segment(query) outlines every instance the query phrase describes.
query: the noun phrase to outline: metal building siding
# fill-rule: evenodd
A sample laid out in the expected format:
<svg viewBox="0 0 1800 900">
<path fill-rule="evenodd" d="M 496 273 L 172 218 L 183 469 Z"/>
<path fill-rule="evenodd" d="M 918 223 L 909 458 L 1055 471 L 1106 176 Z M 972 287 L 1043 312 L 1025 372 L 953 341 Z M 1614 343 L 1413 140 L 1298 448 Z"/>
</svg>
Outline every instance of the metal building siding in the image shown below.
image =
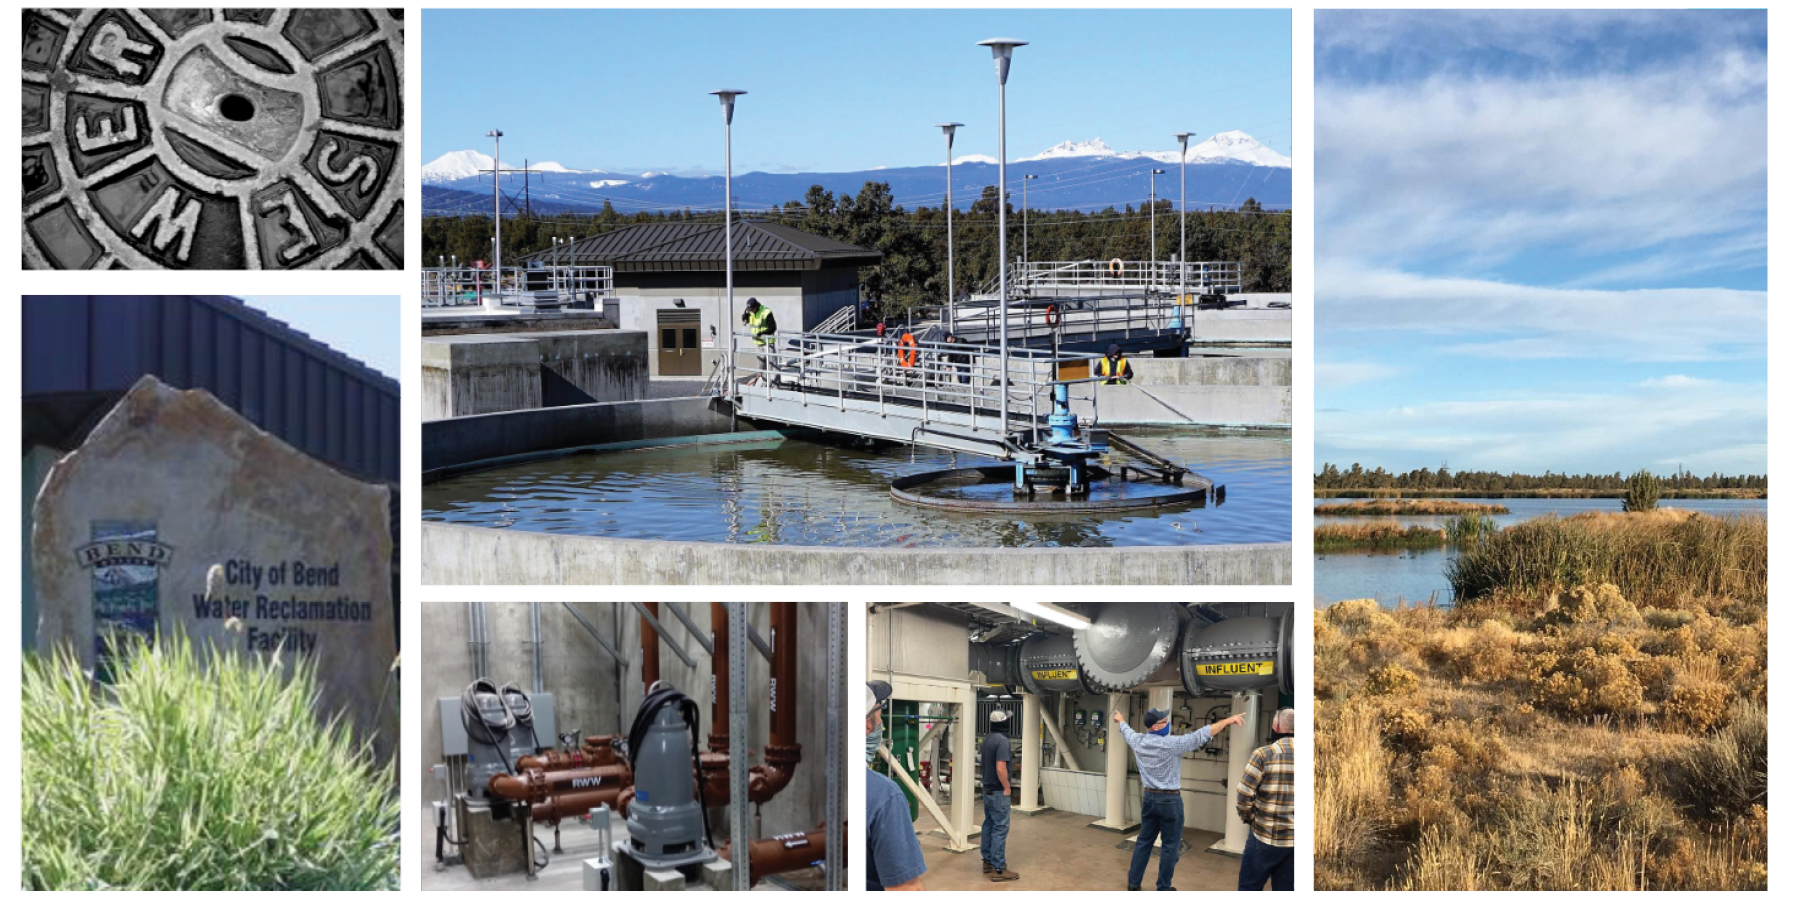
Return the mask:
<svg viewBox="0 0 1800 900">
<path fill-rule="evenodd" d="M 204 388 L 252 422 L 308 454 L 366 480 L 399 482 L 399 383 L 234 298 L 175 296 L 43 296 L 24 298 L 22 319 L 29 346 L 23 362 L 24 397 L 62 393 L 123 393 L 144 374 L 152 374 L 180 389 Z"/>
</svg>

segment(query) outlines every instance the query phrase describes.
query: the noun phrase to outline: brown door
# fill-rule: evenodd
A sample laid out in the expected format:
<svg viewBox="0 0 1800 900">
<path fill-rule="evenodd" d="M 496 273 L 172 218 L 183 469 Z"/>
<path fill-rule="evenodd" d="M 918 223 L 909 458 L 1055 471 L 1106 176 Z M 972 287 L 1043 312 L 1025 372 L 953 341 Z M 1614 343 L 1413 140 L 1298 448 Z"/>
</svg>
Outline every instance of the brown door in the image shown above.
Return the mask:
<svg viewBox="0 0 1800 900">
<path fill-rule="evenodd" d="M 700 375 L 702 371 L 699 333 L 700 329 L 700 314 L 698 310 L 659 310 L 657 314 L 658 348 L 658 373 L 663 376 Z"/>
</svg>

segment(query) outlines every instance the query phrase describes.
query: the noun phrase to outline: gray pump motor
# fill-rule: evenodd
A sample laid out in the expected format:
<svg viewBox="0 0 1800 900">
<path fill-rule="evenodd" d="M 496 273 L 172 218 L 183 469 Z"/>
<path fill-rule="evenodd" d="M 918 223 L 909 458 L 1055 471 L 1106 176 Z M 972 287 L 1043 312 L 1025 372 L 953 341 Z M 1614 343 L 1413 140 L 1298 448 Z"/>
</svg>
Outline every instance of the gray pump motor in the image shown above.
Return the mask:
<svg viewBox="0 0 1800 900">
<path fill-rule="evenodd" d="M 634 791 L 627 821 L 627 853 L 649 868 L 663 869 L 711 861 L 717 856 L 710 846 L 709 824 L 697 793 L 699 771 L 696 752 L 699 722 L 697 704 L 678 690 L 658 686 L 646 696 L 631 730 L 628 746 L 634 775 Z"/>
<path fill-rule="evenodd" d="M 468 738 L 469 753 L 465 773 L 468 796 L 473 801 L 488 801 L 488 782 L 496 775 L 513 774 L 517 760 L 536 751 L 530 698 L 513 685 L 499 687 L 484 677 L 474 682 L 465 690 L 462 700 L 462 719 Z"/>
</svg>

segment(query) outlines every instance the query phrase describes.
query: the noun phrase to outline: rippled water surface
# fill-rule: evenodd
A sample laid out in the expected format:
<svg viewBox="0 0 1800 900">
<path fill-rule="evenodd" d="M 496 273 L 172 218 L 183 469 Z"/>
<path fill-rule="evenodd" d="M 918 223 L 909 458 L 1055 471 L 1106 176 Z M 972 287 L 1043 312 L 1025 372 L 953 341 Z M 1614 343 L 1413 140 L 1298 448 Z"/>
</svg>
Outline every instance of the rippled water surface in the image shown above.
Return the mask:
<svg viewBox="0 0 1800 900">
<path fill-rule="evenodd" d="M 1425 550 L 1385 551 L 1363 550 L 1315 554 L 1314 581 L 1315 602 L 1323 604 L 1346 599 L 1373 598 L 1389 605 L 1400 599 L 1413 603 L 1435 599 L 1442 604 L 1450 601 L 1452 595 L 1445 569 L 1451 551 L 1443 547 Z M 1548 514 L 1567 516 L 1583 512 L 1618 512 L 1621 505 L 1618 499 L 1518 498 L 1492 499 L 1461 497 L 1462 501 L 1497 504 L 1509 508 L 1509 514 L 1492 516 L 1497 525 L 1505 526 Z M 1767 500 L 1664 500 L 1661 507 L 1698 510 L 1711 515 L 1767 515 Z M 1439 516 L 1356 517 L 1319 516 L 1315 522 L 1395 521 L 1404 524 L 1442 525 L 1449 517 Z M 1352 501 L 1335 500 L 1315 500 L 1315 506 Z"/>
<path fill-rule="evenodd" d="M 995 460 L 899 447 L 870 451 L 799 439 L 576 455 L 474 472 L 426 486 L 422 495 L 425 520 L 492 527 L 632 538 L 859 547 L 1059 547 L 1152 546 L 1289 541 L 1291 528 L 1290 440 L 1285 436 L 1252 436 L 1154 430 L 1121 431 L 1136 442 L 1226 486 L 1225 504 L 1111 513 L 1008 514 L 952 512 L 905 505 L 890 499 L 889 482 L 903 475 L 955 467 L 994 465 Z"/>
</svg>

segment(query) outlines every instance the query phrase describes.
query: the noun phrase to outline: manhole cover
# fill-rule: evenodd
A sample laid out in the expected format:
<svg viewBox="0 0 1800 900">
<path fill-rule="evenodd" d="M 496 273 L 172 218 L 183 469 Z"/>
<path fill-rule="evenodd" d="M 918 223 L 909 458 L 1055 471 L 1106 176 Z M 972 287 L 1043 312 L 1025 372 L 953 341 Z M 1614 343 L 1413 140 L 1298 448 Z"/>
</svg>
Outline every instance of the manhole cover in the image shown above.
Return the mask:
<svg viewBox="0 0 1800 900">
<path fill-rule="evenodd" d="M 398 268 L 404 253 L 402 134 L 403 14 L 397 10 L 164 9 L 160 10 L 25 10 L 22 66 L 24 263 L 30 268 Z"/>
</svg>

